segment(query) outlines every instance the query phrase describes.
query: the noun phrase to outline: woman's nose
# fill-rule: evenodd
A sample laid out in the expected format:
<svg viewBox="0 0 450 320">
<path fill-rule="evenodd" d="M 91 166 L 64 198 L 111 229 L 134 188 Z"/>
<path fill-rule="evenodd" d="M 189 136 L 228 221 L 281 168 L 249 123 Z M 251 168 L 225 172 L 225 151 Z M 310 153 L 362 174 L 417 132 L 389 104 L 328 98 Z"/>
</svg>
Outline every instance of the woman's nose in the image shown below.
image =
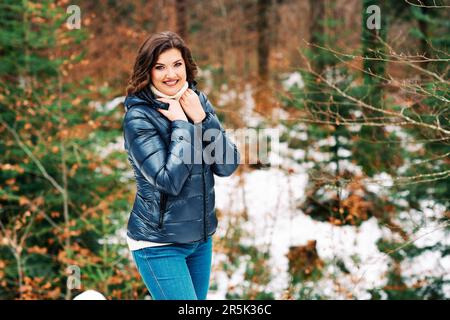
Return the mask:
<svg viewBox="0 0 450 320">
<path fill-rule="evenodd" d="M 176 73 L 174 69 L 172 68 L 168 68 L 167 77 L 170 78 L 171 78 L 176 75 Z"/>
</svg>

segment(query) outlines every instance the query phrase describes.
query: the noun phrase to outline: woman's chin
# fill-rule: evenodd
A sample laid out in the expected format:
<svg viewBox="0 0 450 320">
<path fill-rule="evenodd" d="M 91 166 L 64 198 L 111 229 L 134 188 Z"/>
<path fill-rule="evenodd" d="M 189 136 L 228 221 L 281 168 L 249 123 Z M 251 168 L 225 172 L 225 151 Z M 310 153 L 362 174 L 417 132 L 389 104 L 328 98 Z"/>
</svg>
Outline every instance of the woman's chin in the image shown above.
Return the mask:
<svg viewBox="0 0 450 320">
<path fill-rule="evenodd" d="M 171 89 L 165 89 L 167 90 L 163 91 L 163 93 L 170 96 L 175 95 L 178 91 L 180 89 L 175 88 L 175 89 L 173 88 L 169 88 Z"/>
</svg>

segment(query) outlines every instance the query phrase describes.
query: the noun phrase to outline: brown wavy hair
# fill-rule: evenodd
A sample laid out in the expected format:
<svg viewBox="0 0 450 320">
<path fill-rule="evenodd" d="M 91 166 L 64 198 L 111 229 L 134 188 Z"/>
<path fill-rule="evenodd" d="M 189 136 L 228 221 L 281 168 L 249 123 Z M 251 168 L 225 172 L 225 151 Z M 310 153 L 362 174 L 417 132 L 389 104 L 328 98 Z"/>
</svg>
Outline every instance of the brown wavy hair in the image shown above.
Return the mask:
<svg viewBox="0 0 450 320">
<path fill-rule="evenodd" d="M 155 65 L 160 54 L 169 49 L 176 48 L 180 51 L 185 62 L 187 79 L 188 82 L 193 82 L 197 73 L 197 66 L 192 57 L 191 51 L 185 44 L 182 38 L 176 33 L 169 31 L 162 32 L 151 35 L 143 42 L 138 51 L 134 66 L 133 73 L 129 79 L 126 91 L 127 95 L 130 95 L 140 91 L 151 83 L 151 70 Z"/>
</svg>

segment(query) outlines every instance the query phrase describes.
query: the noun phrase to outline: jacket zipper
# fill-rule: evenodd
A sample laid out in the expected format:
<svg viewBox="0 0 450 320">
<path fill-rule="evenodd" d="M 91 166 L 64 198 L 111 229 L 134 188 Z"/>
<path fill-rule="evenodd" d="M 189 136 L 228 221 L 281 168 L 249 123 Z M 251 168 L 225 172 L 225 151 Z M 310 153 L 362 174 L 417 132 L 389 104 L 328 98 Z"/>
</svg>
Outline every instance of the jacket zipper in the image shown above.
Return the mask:
<svg viewBox="0 0 450 320">
<path fill-rule="evenodd" d="M 206 220 L 206 197 L 205 176 L 203 158 L 202 161 L 202 171 L 203 189 L 203 209 L 204 227 L 204 241 L 208 240 L 207 239 L 207 235 Z"/>
<path fill-rule="evenodd" d="M 163 224 L 164 213 L 165 211 L 166 205 L 167 195 L 163 193 L 160 193 L 160 212 L 158 228 L 162 228 Z"/>
</svg>

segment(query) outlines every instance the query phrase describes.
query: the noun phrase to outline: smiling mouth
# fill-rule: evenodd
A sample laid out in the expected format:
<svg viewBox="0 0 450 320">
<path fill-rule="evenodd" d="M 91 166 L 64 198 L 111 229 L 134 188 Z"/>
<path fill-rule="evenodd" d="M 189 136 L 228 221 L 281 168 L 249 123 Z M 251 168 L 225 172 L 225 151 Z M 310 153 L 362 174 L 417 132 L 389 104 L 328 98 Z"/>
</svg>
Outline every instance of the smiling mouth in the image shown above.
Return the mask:
<svg viewBox="0 0 450 320">
<path fill-rule="evenodd" d="M 169 81 L 164 81 L 164 85 L 165 84 L 168 86 L 175 86 L 178 82 L 180 80 L 173 80 Z"/>
</svg>

